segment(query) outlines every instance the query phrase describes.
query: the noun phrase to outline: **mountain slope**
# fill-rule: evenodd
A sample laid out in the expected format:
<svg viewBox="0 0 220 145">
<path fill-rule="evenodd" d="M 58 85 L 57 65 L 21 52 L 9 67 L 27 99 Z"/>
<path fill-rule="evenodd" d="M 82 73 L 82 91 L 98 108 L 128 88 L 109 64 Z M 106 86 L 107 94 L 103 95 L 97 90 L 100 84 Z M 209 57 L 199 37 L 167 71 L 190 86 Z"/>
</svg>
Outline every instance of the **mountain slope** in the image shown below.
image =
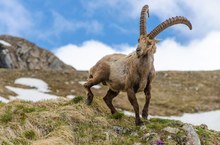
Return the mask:
<svg viewBox="0 0 220 145">
<path fill-rule="evenodd" d="M 39 102 L 35 103 L 18 101 L 11 102 L 7 104 L 0 104 L 0 144 L 21 144 L 48 145 L 52 144 L 54 145 L 77 144 L 81 145 L 82 144 L 157 144 L 162 143 L 171 145 L 178 144 L 185 144 L 191 140 L 188 137 L 189 132 L 184 129 L 185 124 L 178 121 L 159 119 L 155 118 L 145 122 L 145 126 L 137 127 L 134 124 L 134 118 L 125 116 L 119 117 L 121 115 L 115 116 L 110 115 L 107 108 L 103 103 L 101 99 L 96 98 L 91 106 L 87 106 L 81 98 L 80 96 L 72 100 L 60 100 Z M 206 144 L 213 145 L 220 142 L 219 132 L 211 131 L 202 126 L 193 127 L 199 135 L 202 144 Z"/>
<path fill-rule="evenodd" d="M 85 99 L 85 91 L 81 85 L 87 77 L 88 72 L 82 72 L 70 71 L 70 72 L 42 70 L 20 70 L 0 69 L 0 96 L 7 98 L 16 95 L 8 90 L 5 86 L 24 88 L 28 87 L 14 83 L 15 80 L 22 77 L 26 77 L 42 79 L 48 84 L 52 94 L 62 96 L 59 100 L 36 102 L 13 101 L 7 104 L 0 103 L 0 144 L 33 144 L 37 145 L 62 144 L 149 144 L 165 143 L 170 145 L 175 144 L 186 144 L 188 140 L 188 131 L 184 128 L 185 124 L 181 122 L 154 118 L 149 120 L 144 120 L 145 126 L 140 128 L 134 125 L 134 118 L 118 114 L 113 117 L 102 99 L 107 89 L 104 85 L 93 89 L 96 95 L 93 102 L 92 106 L 88 106 L 84 103 Z M 197 112 L 198 106 L 205 110 L 219 109 L 218 103 L 219 99 L 219 81 L 220 71 L 212 71 L 208 72 L 158 72 L 157 77 L 153 84 L 152 94 L 153 94 L 150 110 L 150 115 L 159 115 L 180 114 L 186 111 L 193 112 Z M 220 141 L 219 132 L 208 130 L 205 125 L 193 127 L 199 136 L 200 140 L 202 144 L 218 144 Z M 127 98 L 123 92 L 114 100 L 114 104 L 119 108 L 126 109 L 131 109 L 130 103 L 126 103 Z M 138 94 L 138 98 L 141 106 L 144 98 L 144 94 Z M 77 97 L 71 100 L 66 99 L 67 95 L 83 96 Z"/>
<path fill-rule="evenodd" d="M 17 37 L 8 35 L 0 35 L 0 68 L 19 69 L 42 69 L 47 70 L 49 69 L 54 70 L 58 70 L 73 71 L 75 70 L 72 66 L 67 65 L 63 62 L 57 57 L 46 49 L 43 49 L 31 42 L 22 38 Z"/>
</svg>

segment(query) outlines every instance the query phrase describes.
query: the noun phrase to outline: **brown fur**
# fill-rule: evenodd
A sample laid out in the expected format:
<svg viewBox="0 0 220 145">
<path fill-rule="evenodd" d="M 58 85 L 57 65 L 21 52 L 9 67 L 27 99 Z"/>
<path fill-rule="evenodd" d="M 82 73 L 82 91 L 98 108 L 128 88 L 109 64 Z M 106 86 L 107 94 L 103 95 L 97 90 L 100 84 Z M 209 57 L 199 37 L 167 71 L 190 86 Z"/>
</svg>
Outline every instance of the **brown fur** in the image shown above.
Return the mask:
<svg viewBox="0 0 220 145">
<path fill-rule="evenodd" d="M 92 86 L 102 82 L 108 85 L 109 90 L 104 98 L 105 102 L 110 109 L 112 114 L 117 112 L 112 103 L 113 98 L 117 96 L 120 91 L 124 91 L 127 92 L 128 98 L 134 109 L 136 117 L 136 125 L 141 125 L 143 124 L 139 116 L 139 108 L 135 94 L 140 91 L 144 91 L 146 95 L 146 101 L 145 106 L 142 112 L 142 116 L 147 119 L 148 113 L 148 108 L 150 100 L 150 84 L 152 80 L 155 75 L 155 72 L 153 64 L 154 59 L 152 51 L 156 49 L 155 45 L 157 41 L 153 40 L 148 40 L 150 45 L 146 47 L 139 45 L 135 52 L 131 53 L 130 55 L 116 54 L 108 55 L 104 57 L 96 63 L 97 64 L 90 69 L 90 77 L 84 85 L 88 92 L 87 95 L 88 96 L 87 100 L 87 104 L 90 105 L 93 99 L 93 94 L 90 89 Z"/>
</svg>

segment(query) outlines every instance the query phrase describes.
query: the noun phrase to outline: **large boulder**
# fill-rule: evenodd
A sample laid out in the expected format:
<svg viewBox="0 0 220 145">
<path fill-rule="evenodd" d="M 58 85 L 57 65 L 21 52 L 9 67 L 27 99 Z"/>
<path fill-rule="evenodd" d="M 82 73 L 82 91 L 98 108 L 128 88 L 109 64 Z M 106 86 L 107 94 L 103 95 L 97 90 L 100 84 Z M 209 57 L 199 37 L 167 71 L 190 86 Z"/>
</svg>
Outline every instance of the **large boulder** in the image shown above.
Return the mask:
<svg viewBox="0 0 220 145">
<path fill-rule="evenodd" d="M 66 64 L 53 54 L 47 50 L 39 47 L 33 43 L 30 42 L 22 38 L 12 36 L 8 35 L 0 35 L 0 68 L 19 69 L 34 69 L 55 70 L 61 70 L 68 71 L 75 70 L 74 68 Z"/>
</svg>

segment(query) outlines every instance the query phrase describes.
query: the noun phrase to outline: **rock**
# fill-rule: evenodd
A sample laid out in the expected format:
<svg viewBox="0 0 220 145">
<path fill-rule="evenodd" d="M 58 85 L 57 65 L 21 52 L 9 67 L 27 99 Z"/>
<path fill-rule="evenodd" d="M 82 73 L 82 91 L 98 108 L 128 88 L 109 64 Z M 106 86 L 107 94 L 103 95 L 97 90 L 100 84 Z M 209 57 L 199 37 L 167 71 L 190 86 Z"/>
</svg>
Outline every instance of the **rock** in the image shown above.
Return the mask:
<svg viewBox="0 0 220 145">
<path fill-rule="evenodd" d="M 144 137 L 141 137 L 141 140 L 146 141 L 154 141 L 159 139 L 159 137 L 157 133 L 147 133 L 142 136 Z"/>
<path fill-rule="evenodd" d="M 0 35 L 0 40 L 4 42 L 6 42 L 11 45 L 5 45 L 5 43 L 0 43 L 0 68 L 17 69 L 36 69 L 53 70 L 74 71 L 75 71 L 75 69 L 61 61 L 61 60 L 52 53 L 45 49 L 43 49 L 30 42 L 26 40 L 21 38 L 8 35 Z"/>
<path fill-rule="evenodd" d="M 144 125 L 140 127 L 140 130 L 144 131 L 145 130 L 148 128 Z"/>
<path fill-rule="evenodd" d="M 173 134 L 177 134 L 180 130 L 177 128 L 167 127 L 163 129 L 163 130 Z"/>
<path fill-rule="evenodd" d="M 127 128 L 125 128 L 118 126 L 113 126 L 113 129 L 116 133 L 121 134 L 125 134 L 131 132 L 131 130 Z"/>
<path fill-rule="evenodd" d="M 192 126 L 193 125 L 187 124 L 186 123 L 183 127 L 183 128 L 187 133 L 187 140 L 186 145 L 201 145 L 201 143 L 198 135 Z"/>
<path fill-rule="evenodd" d="M 200 126 L 204 129 L 208 129 L 208 126 L 205 124 L 201 124 Z"/>
<path fill-rule="evenodd" d="M 139 136 L 137 132 L 133 132 L 129 135 L 132 136 Z"/>
<path fill-rule="evenodd" d="M 140 143 L 135 143 L 132 145 L 143 145 Z"/>
</svg>

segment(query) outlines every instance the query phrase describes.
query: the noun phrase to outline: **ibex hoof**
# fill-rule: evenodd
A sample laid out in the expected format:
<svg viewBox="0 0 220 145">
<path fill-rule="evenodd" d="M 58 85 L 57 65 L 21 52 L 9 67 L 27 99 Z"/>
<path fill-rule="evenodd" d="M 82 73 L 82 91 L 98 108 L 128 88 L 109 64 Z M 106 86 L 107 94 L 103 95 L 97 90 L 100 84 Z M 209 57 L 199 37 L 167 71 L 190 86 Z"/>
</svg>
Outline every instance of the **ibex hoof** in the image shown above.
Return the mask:
<svg viewBox="0 0 220 145">
<path fill-rule="evenodd" d="M 87 105 L 91 105 L 92 103 L 92 101 L 87 99 L 86 102 Z"/>
<path fill-rule="evenodd" d="M 143 126 L 145 124 L 141 121 L 137 121 L 135 122 L 136 126 Z"/>
<path fill-rule="evenodd" d="M 142 114 L 142 118 L 147 119 L 148 119 L 148 114 Z"/>
</svg>

